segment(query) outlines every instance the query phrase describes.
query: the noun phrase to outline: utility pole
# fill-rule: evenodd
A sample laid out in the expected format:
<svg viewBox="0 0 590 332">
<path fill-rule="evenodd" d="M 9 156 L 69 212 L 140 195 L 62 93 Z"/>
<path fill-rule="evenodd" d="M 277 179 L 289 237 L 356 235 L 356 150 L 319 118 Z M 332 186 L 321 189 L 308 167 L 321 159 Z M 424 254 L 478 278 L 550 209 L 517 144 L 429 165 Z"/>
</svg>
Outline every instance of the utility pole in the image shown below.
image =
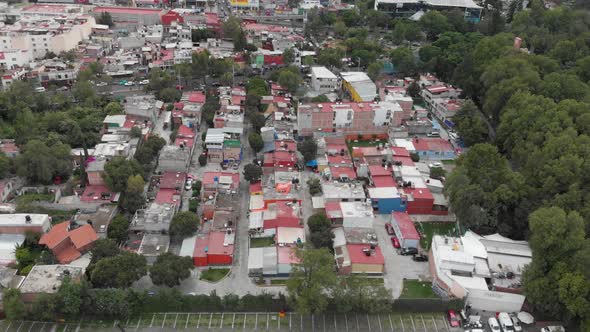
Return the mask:
<svg viewBox="0 0 590 332">
<path fill-rule="evenodd" d="M 361 72 L 360 71 L 360 64 L 361 58 L 359 57 L 357 57 L 358 63 L 357 67 L 357 71 Z"/>
</svg>

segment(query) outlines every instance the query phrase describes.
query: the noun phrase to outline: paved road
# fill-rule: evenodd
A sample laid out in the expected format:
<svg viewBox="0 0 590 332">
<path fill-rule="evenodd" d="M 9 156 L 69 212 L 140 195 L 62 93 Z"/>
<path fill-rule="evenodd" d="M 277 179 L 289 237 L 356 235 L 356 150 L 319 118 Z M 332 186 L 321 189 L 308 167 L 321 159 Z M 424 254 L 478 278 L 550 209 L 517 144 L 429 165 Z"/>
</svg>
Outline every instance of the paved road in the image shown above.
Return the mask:
<svg viewBox="0 0 590 332">
<path fill-rule="evenodd" d="M 231 268 L 229 276 L 217 283 L 211 283 L 204 281 L 198 279 L 198 272 L 193 276 L 182 283 L 178 288 L 184 293 L 208 294 L 214 290 L 221 296 L 228 294 L 236 294 L 242 296 L 248 294 L 261 294 L 263 293 L 276 294 L 280 292 L 285 292 L 285 287 L 273 286 L 266 286 L 262 287 L 256 286 L 248 275 L 248 252 L 249 244 L 247 211 L 249 207 L 249 184 L 242 179 L 239 193 L 240 203 L 240 220 L 237 225 L 237 243 L 234 249 L 234 264 Z M 202 175 L 205 170 L 222 170 L 218 164 L 209 164 L 205 167 L 198 167 L 198 157 L 201 148 L 199 146 L 193 157 L 193 162 L 188 172 L 194 175 L 198 178 L 202 178 Z M 245 128 L 244 133 L 242 136 L 243 160 L 247 162 L 253 159 L 252 151 L 249 147 L 247 140 L 249 128 Z M 243 168 L 246 163 L 242 163 L 238 172 L 243 173 Z"/>
</svg>

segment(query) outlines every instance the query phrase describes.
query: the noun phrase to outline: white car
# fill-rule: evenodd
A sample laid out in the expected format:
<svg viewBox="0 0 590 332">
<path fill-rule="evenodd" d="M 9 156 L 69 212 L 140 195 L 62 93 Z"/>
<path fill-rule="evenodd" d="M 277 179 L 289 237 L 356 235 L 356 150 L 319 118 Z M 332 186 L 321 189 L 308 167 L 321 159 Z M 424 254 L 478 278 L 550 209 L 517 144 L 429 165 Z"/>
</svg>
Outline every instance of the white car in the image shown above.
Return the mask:
<svg viewBox="0 0 590 332">
<path fill-rule="evenodd" d="M 562 326 L 548 326 L 541 329 L 541 332 L 565 332 L 565 328 Z"/>
<path fill-rule="evenodd" d="M 492 332 L 501 332 L 500 324 L 499 324 L 498 320 L 494 317 L 490 317 L 488 321 L 489 326 Z"/>
<path fill-rule="evenodd" d="M 36 87 L 35 90 L 37 92 L 44 92 L 47 90 L 43 87 Z"/>
<path fill-rule="evenodd" d="M 185 186 L 185 190 L 191 190 L 192 188 L 192 184 L 193 180 L 190 178 L 188 179 L 187 180 Z"/>
<path fill-rule="evenodd" d="M 134 86 L 135 83 L 132 81 L 128 81 L 123 85 L 128 86 Z"/>
<path fill-rule="evenodd" d="M 147 80 L 143 80 L 138 83 L 141 85 L 148 85 L 150 83 L 149 80 L 145 79 Z"/>
<path fill-rule="evenodd" d="M 514 331 L 519 332 L 523 331 L 520 320 L 519 320 L 517 316 L 513 314 L 511 314 L 510 317 L 512 319 L 513 323 Z"/>
<path fill-rule="evenodd" d="M 103 82 L 96 83 L 96 86 L 99 87 L 104 87 L 108 85 L 108 83 L 104 82 Z"/>
</svg>

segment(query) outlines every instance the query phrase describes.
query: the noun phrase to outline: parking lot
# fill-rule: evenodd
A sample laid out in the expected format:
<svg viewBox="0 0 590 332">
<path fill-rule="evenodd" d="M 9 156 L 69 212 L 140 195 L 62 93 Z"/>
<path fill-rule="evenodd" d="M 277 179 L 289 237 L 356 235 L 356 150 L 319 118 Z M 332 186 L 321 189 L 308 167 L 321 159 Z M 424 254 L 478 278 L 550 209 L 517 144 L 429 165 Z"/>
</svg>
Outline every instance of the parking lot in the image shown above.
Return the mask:
<svg viewBox="0 0 590 332">
<path fill-rule="evenodd" d="M 452 332 L 459 331 L 450 328 L 443 314 L 434 313 L 392 314 L 343 314 L 301 315 L 287 312 L 283 318 L 275 313 L 159 313 L 145 315 L 124 321 L 111 321 L 83 320 L 66 323 L 41 322 L 29 321 L 0 321 L 0 330 L 5 332 L 62 331 L 172 331 L 176 330 L 231 331 L 235 330 L 248 331 L 316 331 L 320 332 L 337 331 L 377 331 L 422 332 Z"/>
</svg>

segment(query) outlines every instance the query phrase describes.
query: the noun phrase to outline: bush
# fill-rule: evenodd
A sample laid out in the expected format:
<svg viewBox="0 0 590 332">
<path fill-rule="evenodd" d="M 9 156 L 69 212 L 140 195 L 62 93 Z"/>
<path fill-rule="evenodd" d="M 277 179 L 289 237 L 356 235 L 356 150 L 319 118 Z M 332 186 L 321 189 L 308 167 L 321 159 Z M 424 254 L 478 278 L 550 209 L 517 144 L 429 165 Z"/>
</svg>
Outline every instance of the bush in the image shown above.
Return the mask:
<svg viewBox="0 0 590 332">
<path fill-rule="evenodd" d="M 420 157 L 417 153 L 413 152 L 411 152 L 410 155 L 412 161 L 414 162 L 418 162 L 420 161 Z"/>
<path fill-rule="evenodd" d="M 198 208 L 199 202 L 195 199 L 190 199 L 189 202 L 189 211 L 196 213 Z"/>
<path fill-rule="evenodd" d="M 320 181 L 318 178 L 312 178 L 307 181 L 309 188 L 310 195 L 314 196 L 322 193 L 322 189 Z"/>
<path fill-rule="evenodd" d="M 207 163 L 207 159 L 206 155 L 201 154 L 198 159 L 198 161 L 200 165 L 201 166 L 205 166 Z"/>
</svg>

